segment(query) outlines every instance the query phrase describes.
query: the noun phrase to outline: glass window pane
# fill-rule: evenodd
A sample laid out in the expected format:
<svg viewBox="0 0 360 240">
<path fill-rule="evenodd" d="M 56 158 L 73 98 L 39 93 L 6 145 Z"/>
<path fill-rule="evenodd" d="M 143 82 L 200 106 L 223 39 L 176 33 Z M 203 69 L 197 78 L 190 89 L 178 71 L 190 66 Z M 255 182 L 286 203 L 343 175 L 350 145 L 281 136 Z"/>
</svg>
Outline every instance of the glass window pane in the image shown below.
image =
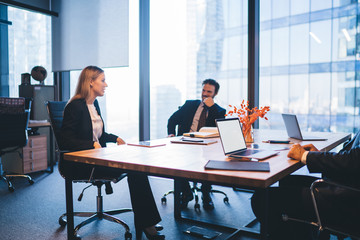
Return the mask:
<svg viewBox="0 0 360 240">
<path fill-rule="evenodd" d="M 312 0 L 310 1 L 311 3 L 311 10 L 312 12 L 321 10 L 326 9 L 332 8 L 332 1 L 330 0 Z"/>
<path fill-rule="evenodd" d="M 328 20 L 324 21 L 312 22 L 310 25 L 310 51 L 310 62 L 313 63 L 326 62 L 330 62 L 331 58 L 331 20 Z"/>
<path fill-rule="evenodd" d="M 277 66 L 288 65 L 289 63 L 289 28 L 281 28 L 277 29 L 273 29 L 272 34 L 272 66 Z"/>
<path fill-rule="evenodd" d="M 291 0 L 290 3 L 291 10 L 291 15 L 295 15 L 299 14 L 308 13 L 309 11 L 309 5 L 310 1 L 308 0 Z"/>
<path fill-rule="evenodd" d="M 359 78 L 360 74 L 356 71 L 360 55 L 359 38 L 357 32 L 359 20 L 354 9 L 358 9 L 358 1 L 298 0 L 290 0 L 291 15 L 289 23 L 289 34 L 281 25 L 274 15 L 266 22 L 260 21 L 260 106 L 269 105 L 271 109 L 269 113 L 269 121 L 260 120 L 260 128 L 281 128 L 277 121 L 282 124 L 281 113 L 288 111 L 297 114 L 301 126 L 304 130 L 321 131 L 338 131 L 353 132 L 359 129 L 360 121 L 359 113 L 360 97 Z M 260 13 L 268 17 L 269 6 L 260 3 Z M 284 97 L 275 86 L 276 83 L 288 96 Z M 282 1 L 272 1 L 272 8 L 276 5 Z M 286 75 L 290 81 L 286 84 Z M 334 7 L 332 10 L 332 2 L 334 2 Z M 290 62 L 285 62 L 288 57 Z M 278 10 L 272 9 L 273 13 Z"/>
<path fill-rule="evenodd" d="M 272 17 L 273 19 L 285 17 L 289 16 L 290 5 L 289 4 L 289 0 L 272 0 Z"/>
<path fill-rule="evenodd" d="M 303 24 L 299 25 L 295 25 L 290 27 L 290 64 L 304 64 L 308 63 L 309 59 L 309 51 L 304 51 L 304 49 L 309 49 L 309 24 Z"/>
<path fill-rule="evenodd" d="M 272 1 L 270 0 L 261 0 L 260 3 L 260 19 L 261 23 L 263 21 L 271 20 L 271 5 Z"/>
<path fill-rule="evenodd" d="M 259 41 L 260 49 L 259 56 L 260 66 L 265 67 L 271 66 L 271 37 L 272 31 L 270 30 L 266 31 L 262 31 L 260 35 L 260 43 Z"/>
<path fill-rule="evenodd" d="M 21 83 L 21 73 L 31 73 L 32 68 L 36 66 L 43 66 L 47 71 L 47 77 L 44 82 L 45 85 L 53 85 L 51 45 L 51 17 L 38 13 L 27 11 L 12 7 L 8 7 L 8 20 L 12 22 L 12 25 L 9 25 L 8 29 L 9 45 L 9 91 L 11 97 L 18 97 L 18 87 Z M 31 78 L 31 84 L 39 84 L 39 82 Z"/>
<path fill-rule="evenodd" d="M 187 1 L 159 0 L 150 2 L 150 49 L 151 123 L 151 139 L 167 137 L 167 120 L 187 99 L 200 99 L 202 87 L 201 82 L 207 78 L 213 78 L 220 83 L 220 91 L 214 100 L 221 106 L 226 108 L 230 100 L 239 102 L 246 97 L 247 87 L 247 1 L 229 0 L 205 0 L 201 1 L 193 0 Z"/>
</svg>

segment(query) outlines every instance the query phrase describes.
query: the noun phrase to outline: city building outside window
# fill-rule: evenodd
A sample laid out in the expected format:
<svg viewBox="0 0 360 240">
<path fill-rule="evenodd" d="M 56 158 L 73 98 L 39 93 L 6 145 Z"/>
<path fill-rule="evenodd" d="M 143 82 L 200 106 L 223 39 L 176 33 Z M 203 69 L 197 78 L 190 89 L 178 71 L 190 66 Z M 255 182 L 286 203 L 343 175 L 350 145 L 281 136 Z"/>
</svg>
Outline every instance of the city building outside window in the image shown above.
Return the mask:
<svg viewBox="0 0 360 240">
<path fill-rule="evenodd" d="M 51 17 L 41 14 L 8 6 L 8 20 L 13 24 L 8 26 L 9 50 L 9 95 L 12 97 L 19 97 L 18 87 L 21 83 L 21 73 L 31 73 L 32 68 L 36 66 L 43 66 L 47 71 L 47 77 L 44 82 L 45 85 L 53 85 L 52 65 L 51 42 Z M 39 84 L 39 82 L 31 78 L 31 84 Z"/>
</svg>

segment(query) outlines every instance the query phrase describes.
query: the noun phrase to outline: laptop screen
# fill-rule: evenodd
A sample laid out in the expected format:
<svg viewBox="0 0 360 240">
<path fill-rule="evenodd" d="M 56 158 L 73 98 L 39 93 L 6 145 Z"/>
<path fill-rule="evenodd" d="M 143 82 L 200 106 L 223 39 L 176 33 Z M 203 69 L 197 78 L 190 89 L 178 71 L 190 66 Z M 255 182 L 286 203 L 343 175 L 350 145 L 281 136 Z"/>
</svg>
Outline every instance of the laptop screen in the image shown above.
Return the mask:
<svg viewBox="0 0 360 240">
<path fill-rule="evenodd" d="M 287 133 L 290 138 L 301 139 L 302 139 L 302 135 L 301 132 L 297 119 L 296 115 L 292 114 L 282 114 L 282 115 L 285 125 Z"/>
<path fill-rule="evenodd" d="M 238 151 L 246 149 L 246 144 L 244 139 L 240 122 L 238 118 L 229 118 L 225 119 L 217 119 L 216 121 L 219 133 L 225 154 L 229 154 Z"/>
</svg>

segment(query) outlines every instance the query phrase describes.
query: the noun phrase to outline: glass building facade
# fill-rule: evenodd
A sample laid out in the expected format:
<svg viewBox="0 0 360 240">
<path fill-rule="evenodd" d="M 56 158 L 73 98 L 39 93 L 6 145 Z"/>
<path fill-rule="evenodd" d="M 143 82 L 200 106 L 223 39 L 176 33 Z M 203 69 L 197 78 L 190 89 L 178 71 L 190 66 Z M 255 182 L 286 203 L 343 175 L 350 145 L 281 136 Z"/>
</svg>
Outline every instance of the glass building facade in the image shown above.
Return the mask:
<svg viewBox="0 0 360 240">
<path fill-rule="evenodd" d="M 247 98 L 247 14 L 248 10 L 247 1 L 239 0 L 211 0 L 193 1 L 158 0 L 150 2 L 150 81 L 151 97 L 150 101 L 151 107 L 151 139 L 161 138 L 167 136 L 167 120 L 187 99 L 201 99 L 202 81 L 208 78 L 216 79 L 220 84 L 220 89 L 215 101 L 221 106 L 226 108 L 228 104 L 240 104 L 241 100 Z"/>
<path fill-rule="evenodd" d="M 45 15 L 24 10 L 13 7 L 8 7 L 8 20 L 13 24 L 8 26 L 9 50 L 9 95 L 13 97 L 18 97 L 18 87 L 21 83 L 21 73 L 31 73 L 32 68 L 35 66 L 43 66 L 47 71 L 47 77 L 44 81 L 45 85 L 53 85 L 52 65 L 51 42 L 51 17 Z M 32 79 L 31 80 L 31 84 L 38 84 L 40 83 Z"/>
<path fill-rule="evenodd" d="M 359 66 L 359 33 L 358 21 L 359 7 L 358 1 L 344 0 L 260 0 L 260 105 L 269 105 L 271 109 L 269 116 L 269 121 L 261 121 L 261 127 L 266 128 L 279 129 L 283 128 L 281 113 L 297 113 L 302 129 L 314 131 L 334 131 L 355 132 L 359 127 Z"/>
</svg>

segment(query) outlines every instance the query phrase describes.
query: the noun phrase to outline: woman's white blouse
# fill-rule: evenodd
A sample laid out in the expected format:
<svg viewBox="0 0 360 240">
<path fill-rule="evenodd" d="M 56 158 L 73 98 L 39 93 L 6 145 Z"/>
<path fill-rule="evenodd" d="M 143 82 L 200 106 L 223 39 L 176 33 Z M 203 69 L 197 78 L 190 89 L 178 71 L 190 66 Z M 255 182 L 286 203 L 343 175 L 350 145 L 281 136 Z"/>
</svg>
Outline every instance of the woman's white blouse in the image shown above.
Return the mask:
<svg viewBox="0 0 360 240">
<path fill-rule="evenodd" d="M 87 104 L 88 109 L 91 117 L 92 122 L 93 134 L 93 141 L 95 141 L 99 143 L 99 139 L 101 136 L 103 132 L 103 124 L 102 120 L 95 107 L 94 104 Z"/>
</svg>

